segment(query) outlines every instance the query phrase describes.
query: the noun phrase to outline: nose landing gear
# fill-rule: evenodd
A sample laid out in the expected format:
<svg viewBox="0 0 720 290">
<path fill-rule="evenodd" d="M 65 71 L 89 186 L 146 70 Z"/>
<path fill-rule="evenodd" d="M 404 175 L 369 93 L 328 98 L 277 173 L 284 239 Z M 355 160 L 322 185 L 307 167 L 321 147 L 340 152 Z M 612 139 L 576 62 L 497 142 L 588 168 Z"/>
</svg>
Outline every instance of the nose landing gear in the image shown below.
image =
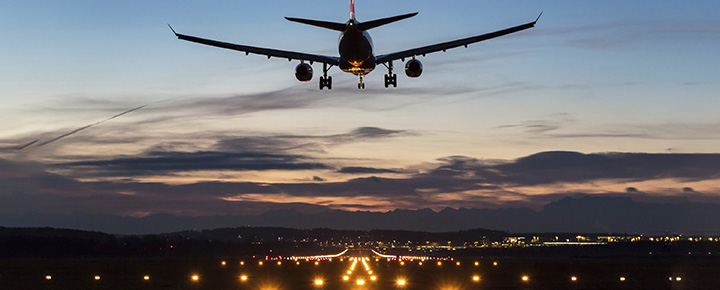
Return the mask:
<svg viewBox="0 0 720 290">
<path fill-rule="evenodd" d="M 364 79 L 364 75 L 360 74 L 359 77 L 358 89 L 364 89 L 365 87 L 365 85 L 363 81 Z"/>
</svg>

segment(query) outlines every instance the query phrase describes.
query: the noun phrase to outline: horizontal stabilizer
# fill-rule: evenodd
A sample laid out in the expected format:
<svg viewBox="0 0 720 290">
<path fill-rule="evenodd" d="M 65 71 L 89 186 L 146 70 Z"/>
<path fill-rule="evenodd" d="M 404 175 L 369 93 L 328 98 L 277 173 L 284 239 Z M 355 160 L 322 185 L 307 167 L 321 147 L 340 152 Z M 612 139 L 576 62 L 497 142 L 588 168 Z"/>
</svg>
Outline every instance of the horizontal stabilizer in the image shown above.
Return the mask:
<svg viewBox="0 0 720 290">
<path fill-rule="evenodd" d="M 365 22 L 361 22 L 359 25 L 359 29 L 362 30 L 367 30 L 381 26 L 387 24 L 408 18 L 412 17 L 418 14 L 418 12 L 413 12 L 415 13 L 412 13 L 396 16 Z"/>
<path fill-rule="evenodd" d="M 287 17 L 285 17 L 287 20 L 304 24 L 316 26 L 325 28 L 338 31 L 344 31 L 346 28 L 346 24 L 342 23 L 339 23 L 324 21 L 306 19 Z"/>
</svg>

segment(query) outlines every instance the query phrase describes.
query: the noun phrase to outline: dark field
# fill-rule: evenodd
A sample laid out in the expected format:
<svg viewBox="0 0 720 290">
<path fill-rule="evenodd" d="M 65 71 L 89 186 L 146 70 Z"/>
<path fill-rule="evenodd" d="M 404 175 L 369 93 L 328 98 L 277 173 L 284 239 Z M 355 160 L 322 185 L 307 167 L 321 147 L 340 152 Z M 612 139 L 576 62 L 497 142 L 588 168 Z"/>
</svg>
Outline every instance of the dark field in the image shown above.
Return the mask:
<svg viewBox="0 0 720 290">
<path fill-rule="evenodd" d="M 720 259 L 711 257 L 663 258 L 625 258 L 618 259 L 598 258 L 584 259 L 562 258 L 537 258 L 533 259 L 511 258 L 483 258 L 452 261 L 446 260 L 439 266 L 437 261 L 405 261 L 403 266 L 399 261 L 369 258 L 367 264 L 372 274 L 368 273 L 363 264 L 359 261 L 351 275 L 346 274 L 353 262 L 347 256 L 342 262 L 337 257 L 331 261 L 302 261 L 283 260 L 279 266 L 277 261 L 233 258 L 224 259 L 117 259 L 17 260 L 0 260 L 0 289 L 210 289 L 295 290 L 344 289 L 361 290 L 396 289 L 419 290 L 508 289 L 720 289 Z M 403 286 L 398 285 L 398 279 L 405 279 L 407 283 Z M 315 279 L 323 279 L 323 285 L 315 285 Z M 357 279 L 362 279 L 365 285 L 358 285 Z M 247 275 L 247 280 L 242 281 L 242 275 Z M 344 275 L 349 276 L 347 281 L 342 280 Z M 193 275 L 198 277 L 197 282 L 192 279 Z M 528 281 L 523 281 L 522 276 L 527 276 Z M 474 281 L 474 276 L 478 276 L 479 281 Z M 374 274 L 376 281 L 370 280 Z"/>
</svg>

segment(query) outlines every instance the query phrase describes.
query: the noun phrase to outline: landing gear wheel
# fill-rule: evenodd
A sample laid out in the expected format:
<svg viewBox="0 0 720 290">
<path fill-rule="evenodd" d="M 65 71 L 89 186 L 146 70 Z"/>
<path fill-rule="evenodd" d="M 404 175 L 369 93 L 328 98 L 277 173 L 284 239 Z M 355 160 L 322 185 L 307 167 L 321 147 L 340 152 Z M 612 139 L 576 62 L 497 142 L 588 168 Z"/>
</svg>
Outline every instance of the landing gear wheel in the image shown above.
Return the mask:
<svg viewBox="0 0 720 290">
<path fill-rule="evenodd" d="M 397 76 L 398 75 L 390 73 L 392 74 L 386 74 L 384 79 L 385 83 L 384 83 L 386 88 L 390 87 L 389 86 L 389 85 L 393 85 L 393 87 L 397 87 Z"/>
<path fill-rule="evenodd" d="M 320 77 L 319 86 L 320 90 L 323 90 L 326 86 L 330 91 L 332 88 L 332 78 L 331 76 L 327 76 L 327 77 L 322 76 Z"/>
</svg>

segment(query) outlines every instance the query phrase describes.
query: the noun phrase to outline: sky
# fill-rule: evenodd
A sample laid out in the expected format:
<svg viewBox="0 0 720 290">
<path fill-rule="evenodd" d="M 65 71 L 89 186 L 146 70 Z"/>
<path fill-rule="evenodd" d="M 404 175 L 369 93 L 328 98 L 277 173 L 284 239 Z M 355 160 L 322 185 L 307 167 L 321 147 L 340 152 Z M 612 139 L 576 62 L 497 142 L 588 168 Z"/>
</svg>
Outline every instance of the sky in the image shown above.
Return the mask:
<svg viewBox="0 0 720 290">
<path fill-rule="evenodd" d="M 356 1 L 356 14 L 359 22 L 418 11 L 418 16 L 371 30 L 378 55 L 485 33 L 530 22 L 543 13 L 535 28 L 421 58 L 425 69 L 421 78 L 408 79 L 398 70 L 398 88 L 383 87 L 384 66 L 367 76 L 365 90 L 356 89 L 357 78 L 333 68 L 333 90 L 318 91 L 319 64 L 314 64 L 316 75 L 310 83 L 299 83 L 292 73 L 298 62 L 240 53 L 177 40 L 166 24 L 180 33 L 249 45 L 336 56 L 338 32 L 285 21 L 285 16 L 344 22 L 348 16 L 348 1 L 3 1 L 0 5 L 0 185 L 0 213 L 57 213 L 86 212 L 138 217 L 162 213 L 191 216 L 258 214 L 276 208 L 366 210 L 527 207 L 536 209 L 569 195 L 630 195 L 642 200 L 659 201 L 680 197 L 696 202 L 720 203 L 720 97 L 720 57 L 716 54 L 720 43 L 720 4 L 716 1 Z"/>
</svg>

